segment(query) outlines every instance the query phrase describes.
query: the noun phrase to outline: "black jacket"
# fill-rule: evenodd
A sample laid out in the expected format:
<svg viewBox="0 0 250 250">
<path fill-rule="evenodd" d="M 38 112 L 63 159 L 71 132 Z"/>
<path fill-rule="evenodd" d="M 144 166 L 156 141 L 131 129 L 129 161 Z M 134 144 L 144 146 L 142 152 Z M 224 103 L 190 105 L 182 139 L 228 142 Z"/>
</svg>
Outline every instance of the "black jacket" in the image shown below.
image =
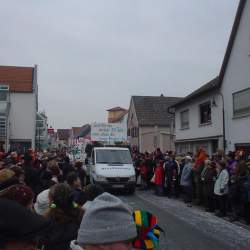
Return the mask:
<svg viewBox="0 0 250 250">
<path fill-rule="evenodd" d="M 76 223 L 59 224 L 55 222 L 52 222 L 50 229 L 48 230 L 46 234 L 42 237 L 40 245 L 44 247 L 43 250 L 69 250 L 70 248 L 70 243 L 71 241 L 76 239 L 77 237 L 77 233 L 80 226 L 80 224 Z"/>
</svg>

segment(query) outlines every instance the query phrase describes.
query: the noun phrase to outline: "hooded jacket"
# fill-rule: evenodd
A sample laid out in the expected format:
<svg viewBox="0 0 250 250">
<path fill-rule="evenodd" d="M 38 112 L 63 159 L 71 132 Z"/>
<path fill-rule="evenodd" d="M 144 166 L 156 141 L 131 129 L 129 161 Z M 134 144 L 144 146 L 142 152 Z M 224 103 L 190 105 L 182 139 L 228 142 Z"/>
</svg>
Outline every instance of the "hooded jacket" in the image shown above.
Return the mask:
<svg viewBox="0 0 250 250">
<path fill-rule="evenodd" d="M 71 240 L 70 246 L 70 250 L 84 250 L 82 247 L 77 244 L 75 240 L 73 240 L 72 242 Z"/>
<path fill-rule="evenodd" d="M 34 207 L 37 214 L 43 215 L 45 212 L 49 207 L 49 191 L 51 190 L 47 189 L 46 189 L 37 196 L 37 199 L 35 204 Z"/>
<path fill-rule="evenodd" d="M 218 175 L 216 180 L 214 188 L 214 192 L 215 194 L 220 196 L 228 194 L 229 188 L 228 184 L 229 182 L 229 174 L 227 170 L 225 169 L 223 169 Z"/>
<path fill-rule="evenodd" d="M 180 183 L 181 186 L 191 186 L 192 184 L 191 176 L 192 174 L 192 163 L 186 163 L 182 172 Z"/>
</svg>

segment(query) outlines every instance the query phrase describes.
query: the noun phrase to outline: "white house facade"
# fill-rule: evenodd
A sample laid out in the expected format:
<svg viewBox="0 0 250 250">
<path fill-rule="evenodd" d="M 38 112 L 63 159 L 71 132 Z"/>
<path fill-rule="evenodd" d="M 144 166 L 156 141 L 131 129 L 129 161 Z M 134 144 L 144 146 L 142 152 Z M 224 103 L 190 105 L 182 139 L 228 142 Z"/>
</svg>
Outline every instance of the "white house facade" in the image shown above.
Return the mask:
<svg viewBox="0 0 250 250">
<path fill-rule="evenodd" d="M 238 9 L 234 25 L 232 31 L 227 50 L 223 63 L 221 71 L 221 91 L 224 97 L 225 111 L 225 131 L 227 151 L 232 151 L 238 149 L 245 149 L 249 156 L 250 152 L 250 131 L 249 133 L 250 125 L 250 1 L 245 1 L 241 0 Z"/>
<path fill-rule="evenodd" d="M 199 148 L 203 147 L 210 156 L 220 148 L 223 148 L 223 137 L 222 98 L 219 92 L 219 85 L 218 78 L 216 78 L 209 82 L 186 97 L 174 106 L 175 110 L 175 128 L 176 142 L 175 140 L 176 152 L 179 154 L 185 154 L 188 152 L 196 153 Z"/>
<path fill-rule="evenodd" d="M 38 106 L 38 97 L 37 74 L 37 66 L 33 67 L 22 67 L 0 66 L 0 137 L 0 143 L 5 150 L 24 150 L 30 148 L 30 147 L 35 148 L 36 124 L 36 117 Z"/>
</svg>

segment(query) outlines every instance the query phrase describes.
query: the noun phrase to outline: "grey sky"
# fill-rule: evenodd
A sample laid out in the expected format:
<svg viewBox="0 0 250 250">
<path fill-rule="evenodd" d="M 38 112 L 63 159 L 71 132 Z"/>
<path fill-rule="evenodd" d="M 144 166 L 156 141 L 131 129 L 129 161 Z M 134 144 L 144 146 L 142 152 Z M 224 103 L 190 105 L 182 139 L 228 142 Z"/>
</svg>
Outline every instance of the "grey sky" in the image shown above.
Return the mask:
<svg viewBox="0 0 250 250">
<path fill-rule="evenodd" d="M 237 7 L 239 1 L 233 0 L 138 0 L 24 0 L 0 0 L 0 21 L 1 25 L 0 54 L 0 65 L 9 65 L 32 66 L 38 63 L 39 105 L 40 110 L 46 110 L 49 118 L 49 123 L 58 128 L 78 126 L 88 122 L 106 120 L 106 109 L 116 106 L 128 107 L 131 95 L 154 95 L 183 96 L 216 76 L 219 72 Z"/>
</svg>

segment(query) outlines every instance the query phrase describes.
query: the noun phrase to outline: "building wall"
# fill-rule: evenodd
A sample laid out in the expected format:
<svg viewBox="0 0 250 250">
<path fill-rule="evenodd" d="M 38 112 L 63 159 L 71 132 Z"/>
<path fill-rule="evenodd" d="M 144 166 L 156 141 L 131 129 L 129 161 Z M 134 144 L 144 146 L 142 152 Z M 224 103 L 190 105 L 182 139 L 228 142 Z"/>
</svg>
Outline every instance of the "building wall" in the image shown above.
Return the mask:
<svg viewBox="0 0 250 250">
<path fill-rule="evenodd" d="M 108 122 L 113 122 L 111 121 L 115 120 L 121 116 L 124 112 L 124 110 L 121 110 L 117 111 L 109 111 L 108 114 Z"/>
<path fill-rule="evenodd" d="M 135 109 L 132 98 L 131 101 L 130 106 L 127 118 L 127 124 L 128 124 L 127 128 L 131 130 L 133 127 L 137 127 L 138 129 L 138 121 L 136 115 Z M 139 147 L 139 138 L 137 137 L 133 137 L 129 136 L 128 139 L 130 146 L 134 146 Z"/>
<path fill-rule="evenodd" d="M 175 115 L 175 126 L 176 140 L 183 140 L 199 138 L 204 138 L 209 137 L 218 136 L 223 134 L 222 119 L 222 100 L 217 91 L 212 93 L 208 95 L 202 96 L 182 105 L 182 106 L 176 108 Z M 212 103 L 213 99 L 215 100 L 216 106 L 212 105 L 211 110 L 211 124 L 205 125 L 200 125 L 200 104 L 210 101 Z M 181 112 L 188 109 L 189 109 L 189 129 L 181 129 Z"/>
<path fill-rule="evenodd" d="M 181 154 L 191 152 L 195 153 L 202 146 L 210 156 L 216 151 L 216 143 L 218 143 L 218 148 L 223 148 L 223 115 L 222 117 L 223 102 L 219 90 L 217 90 L 201 96 L 190 101 L 176 108 L 175 115 L 175 123 L 176 145 L 176 153 Z M 200 125 L 200 104 L 205 103 L 211 101 L 211 123 L 204 125 Z M 181 129 L 181 112 L 189 109 L 189 128 L 185 129 Z"/>
<path fill-rule="evenodd" d="M 193 141 L 181 142 L 177 142 L 176 145 L 176 150 L 177 154 L 185 154 L 188 152 L 192 152 L 194 155 L 200 148 L 204 148 L 207 154 L 211 156 L 217 149 L 214 144 L 218 140 L 195 140 Z M 219 138 L 218 144 L 222 143 L 222 138 Z"/>
<path fill-rule="evenodd" d="M 249 74 L 250 66 L 250 1 L 246 1 L 245 7 L 242 16 L 235 41 L 224 77 L 222 84 L 222 92 L 224 97 L 225 103 L 225 122 L 226 130 L 227 150 L 235 150 L 235 144 L 246 143 L 250 143 L 250 135 L 249 131 L 250 125 L 250 116 L 243 117 L 234 119 L 233 114 L 233 102 L 232 93 L 245 89 L 250 87 L 250 72 Z"/>
<path fill-rule="evenodd" d="M 171 150 L 175 150 L 174 142 L 173 137 L 170 136 L 170 128 L 164 127 L 160 127 L 154 126 L 156 127 L 140 127 L 139 132 L 140 149 L 141 153 L 146 151 L 151 152 L 155 151 L 156 148 L 160 148 L 163 151 Z"/>
<path fill-rule="evenodd" d="M 27 140 L 31 140 L 33 149 L 35 147 L 35 143 L 36 121 L 36 95 L 33 93 L 11 93 L 10 96 L 10 112 L 9 114 L 10 130 L 9 132 L 10 140 L 21 140 L 25 141 Z"/>
</svg>

